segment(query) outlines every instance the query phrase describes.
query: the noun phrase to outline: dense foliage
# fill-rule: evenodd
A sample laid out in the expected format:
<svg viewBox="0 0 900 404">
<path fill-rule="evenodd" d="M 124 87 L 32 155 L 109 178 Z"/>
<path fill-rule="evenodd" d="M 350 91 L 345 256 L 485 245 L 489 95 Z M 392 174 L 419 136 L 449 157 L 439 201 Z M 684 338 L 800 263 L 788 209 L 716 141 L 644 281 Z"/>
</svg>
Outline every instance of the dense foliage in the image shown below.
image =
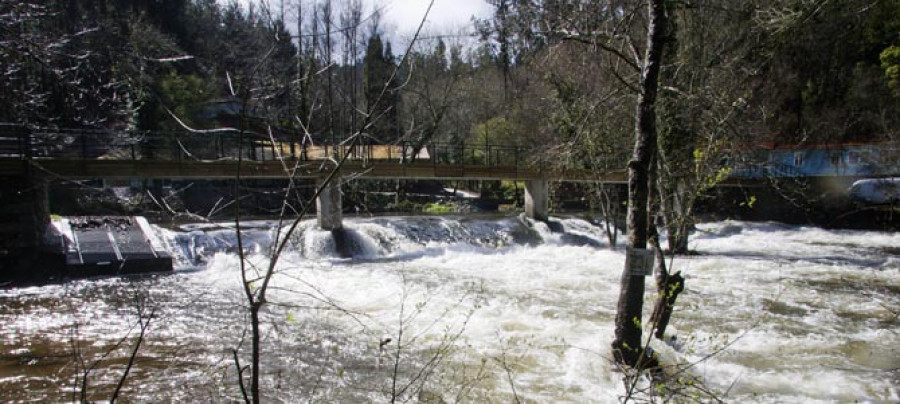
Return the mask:
<svg viewBox="0 0 900 404">
<path fill-rule="evenodd" d="M 429 35 L 412 47 L 406 59 L 387 41 L 376 12 L 368 13 L 359 1 L 284 1 L 277 9 L 261 3 L 248 6 L 211 0 L 123 1 L 4 0 L 0 14 L 0 57 L 3 61 L 0 104 L 0 121 L 46 126 L 156 130 L 180 128 L 173 115 L 188 125 L 204 128 L 239 125 L 240 111 L 247 111 L 247 125 L 333 141 L 363 129 L 373 142 L 409 141 L 419 144 L 435 141 L 540 145 L 541 157 L 567 164 L 607 164 L 595 156 L 622 153 L 630 142 L 637 72 L 631 65 L 632 45 L 641 41 L 639 1 L 492 0 L 496 14 L 473 25 L 481 41 L 473 45 L 454 36 Z M 900 4 L 897 0 L 837 1 L 782 0 L 726 1 L 669 1 L 670 24 L 661 82 L 660 116 L 661 146 L 686 163 L 696 150 L 736 142 L 825 143 L 894 139 L 900 103 L 897 69 L 900 39 Z"/>
</svg>

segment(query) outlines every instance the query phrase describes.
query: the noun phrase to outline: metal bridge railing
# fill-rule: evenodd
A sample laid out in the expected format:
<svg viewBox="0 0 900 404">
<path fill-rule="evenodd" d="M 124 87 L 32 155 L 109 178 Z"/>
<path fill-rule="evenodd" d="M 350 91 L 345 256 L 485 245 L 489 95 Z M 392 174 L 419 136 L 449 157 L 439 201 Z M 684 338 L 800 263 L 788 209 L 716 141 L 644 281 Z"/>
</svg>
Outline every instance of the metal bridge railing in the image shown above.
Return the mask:
<svg viewBox="0 0 900 404">
<path fill-rule="evenodd" d="M 345 156 L 354 160 L 391 161 L 402 164 L 429 162 L 436 165 L 476 165 L 488 167 L 518 167 L 534 165 L 526 149 L 516 146 L 459 144 L 432 142 L 426 143 L 404 142 L 387 145 L 362 144 L 352 146 L 345 144 L 311 144 L 281 139 L 274 140 L 257 134 L 245 133 L 243 137 L 234 132 L 197 133 L 189 132 L 154 132 L 75 129 L 27 128 L 22 126 L 0 123 L 0 158 L 92 160 L 145 160 L 182 162 L 191 161 L 222 161 L 242 159 L 253 161 L 274 161 L 280 157 L 292 160 L 323 160 L 329 158 L 341 159 Z"/>
</svg>

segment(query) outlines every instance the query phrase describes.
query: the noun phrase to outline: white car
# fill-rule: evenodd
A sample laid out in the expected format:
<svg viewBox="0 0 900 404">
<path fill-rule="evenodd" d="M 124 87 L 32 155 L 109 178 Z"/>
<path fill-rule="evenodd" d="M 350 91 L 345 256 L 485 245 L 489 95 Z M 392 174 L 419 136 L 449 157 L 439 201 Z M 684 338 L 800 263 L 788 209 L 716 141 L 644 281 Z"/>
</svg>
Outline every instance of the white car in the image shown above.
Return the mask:
<svg viewBox="0 0 900 404">
<path fill-rule="evenodd" d="M 869 179 L 859 180 L 853 183 L 849 189 L 849 195 L 852 200 L 870 204 L 885 204 L 900 203 L 900 177 L 893 177 L 891 178 Z"/>
</svg>

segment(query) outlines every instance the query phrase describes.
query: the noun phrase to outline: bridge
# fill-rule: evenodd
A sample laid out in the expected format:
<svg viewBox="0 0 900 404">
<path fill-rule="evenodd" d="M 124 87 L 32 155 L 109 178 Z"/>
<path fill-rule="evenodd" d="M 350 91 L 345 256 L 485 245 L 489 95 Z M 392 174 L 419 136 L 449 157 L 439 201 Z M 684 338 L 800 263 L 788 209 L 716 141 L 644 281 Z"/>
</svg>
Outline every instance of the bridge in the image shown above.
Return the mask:
<svg viewBox="0 0 900 404">
<path fill-rule="evenodd" d="M 0 177 L 20 177 L 37 172 L 72 179 L 116 178 L 223 179 L 245 178 L 270 179 L 308 179 L 321 182 L 346 159 L 337 172 L 338 178 L 381 179 L 503 180 L 525 181 L 525 214 L 538 220 L 546 220 L 548 213 L 548 180 L 584 182 L 593 181 L 624 183 L 626 179 L 625 169 L 618 169 L 600 173 L 584 169 L 561 170 L 532 157 L 532 150 L 515 146 L 400 142 L 389 145 L 357 144 L 316 144 L 254 133 L 239 134 L 234 131 L 203 132 L 150 132 L 25 128 L 21 126 L 0 124 Z M 317 202 L 319 224 L 324 230 L 341 228 L 341 203 L 339 181 L 332 181 L 331 185 L 322 190 Z M 625 167 L 625 155 L 616 162 L 610 161 L 609 167 Z"/>
<path fill-rule="evenodd" d="M 606 158 L 605 165 L 611 169 L 600 172 L 585 168 L 564 170 L 541 160 L 534 148 L 494 145 L 400 142 L 391 145 L 313 143 L 309 138 L 299 141 L 283 134 L 277 136 L 248 132 L 242 135 L 235 131 L 193 132 L 159 132 L 34 128 L 0 123 L 0 204 L 6 208 L 0 214 L 0 237 L 6 240 L 31 237 L 47 217 L 46 190 L 34 178 L 58 176 L 67 179 L 123 178 L 218 179 L 250 178 L 305 179 L 316 181 L 321 191 L 316 203 L 319 225 L 324 229 L 336 230 L 342 227 L 342 203 L 338 180 L 323 188 L 323 181 L 334 169 L 339 179 L 433 179 L 454 180 L 512 180 L 525 182 L 525 212 L 535 220 L 546 220 L 548 213 L 549 181 L 624 183 L 626 179 L 625 166 L 630 151 Z M 731 176 L 718 185 L 761 185 L 769 178 L 788 177 L 814 177 L 818 181 L 845 190 L 855 179 L 898 175 L 898 144 L 853 145 L 830 148 L 816 147 L 754 150 L 747 161 L 739 161 L 739 154 L 730 157 Z M 26 240 L 22 245 L 38 245 Z M 10 248 L 5 241 L 0 250 Z M 886 167 L 887 171 L 872 168 Z"/>
<path fill-rule="evenodd" d="M 533 150 L 515 146 L 401 142 L 391 145 L 312 144 L 264 137 L 258 134 L 245 134 L 243 140 L 234 132 L 206 133 L 176 132 L 122 132 L 52 129 L 25 130 L 20 127 L 0 126 L 0 176 L 23 175 L 23 162 L 73 178 L 190 178 L 219 179 L 235 178 L 239 161 L 243 178 L 279 178 L 316 179 L 328 174 L 338 160 L 348 157 L 340 172 L 342 176 L 379 179 L 525 180 L 552 179 L 581 182 L 592 181 L 625 182 L 624 169 L 612 170 L 599 176 L 594 172 L 584 169 L 559 170 L 530 157 Z M 610 167 L 624 167 L 626 156 L 620 156 L 617 162 Z"/>
</svg>

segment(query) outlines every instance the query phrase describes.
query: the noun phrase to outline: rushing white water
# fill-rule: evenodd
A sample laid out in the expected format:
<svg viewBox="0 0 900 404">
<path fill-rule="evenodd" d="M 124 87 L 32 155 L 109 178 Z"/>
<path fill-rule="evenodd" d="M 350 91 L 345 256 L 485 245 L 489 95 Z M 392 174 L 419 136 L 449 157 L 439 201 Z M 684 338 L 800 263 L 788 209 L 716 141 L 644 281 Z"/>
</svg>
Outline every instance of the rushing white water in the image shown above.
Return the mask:
<svg viewBox="0 0 900 404">
<path fill-rule="evenodd" d="M 377 218 L 348 220 L 346 239 L 352 258 L 340 258 L 333 235 L 303 222 L 280 261 L 264 313 L 263 364 L 265 396 L 279 401 L 385 402 L 394 394 L 423 401 L 510 402 L 516 397 L 532 402 L 618 402 L 625 393 L 622 376 L 609 361 L 619 280 L 624 261 L 622 252 L 609 249 L 600 229 L 581 219 L 557 219 L 550 226 L 518 219 Z M 665 363 L 686 365 L 681 373 L 671 370 L 670 389 L 681 387 L 677 378 L 690 379 L 729 402 L 897 402 L 900 377 L 900 234 L 826 230 L 769 223 L 721 222 L 700 225 L 690 247 L 701 254 L 674 258 L 672 269 L 685 273 L 687 289 L 678 300 L 669 333 L 678 337 L 677 344 L 651 343 Z M 72 346 L 84 347 L 82 357 L 97 359 L 124 335 L 136 319 L 132 295 L 148 296 L 158 311 L 126 393 L 137 401 L 236 399 L 239 395 L 231 350 L 241 345 L 241 359 L 246 365 L 248 341 L 240 342 L 247 327 L 234 232 L 199 225 L 159 231 L 180 264 L 175 274 L 138 278 L 74 281 L 67 284 L 1 291 L 0 387 L 16 398 L 70 399 L 73 381 Z M 265 269 L 274 237 L 271 222 L 258 222 L 247 231 L 244 243 L 250 268 Z M 121 370 L 123 360 L 99 367 L 92 379 L 94 398 L 103 398 Z M 652 278 L 647 279 L 645 320 L 654 299 Z M 110 356 L 128 356 L 124 347 Z"/>
</svg>

